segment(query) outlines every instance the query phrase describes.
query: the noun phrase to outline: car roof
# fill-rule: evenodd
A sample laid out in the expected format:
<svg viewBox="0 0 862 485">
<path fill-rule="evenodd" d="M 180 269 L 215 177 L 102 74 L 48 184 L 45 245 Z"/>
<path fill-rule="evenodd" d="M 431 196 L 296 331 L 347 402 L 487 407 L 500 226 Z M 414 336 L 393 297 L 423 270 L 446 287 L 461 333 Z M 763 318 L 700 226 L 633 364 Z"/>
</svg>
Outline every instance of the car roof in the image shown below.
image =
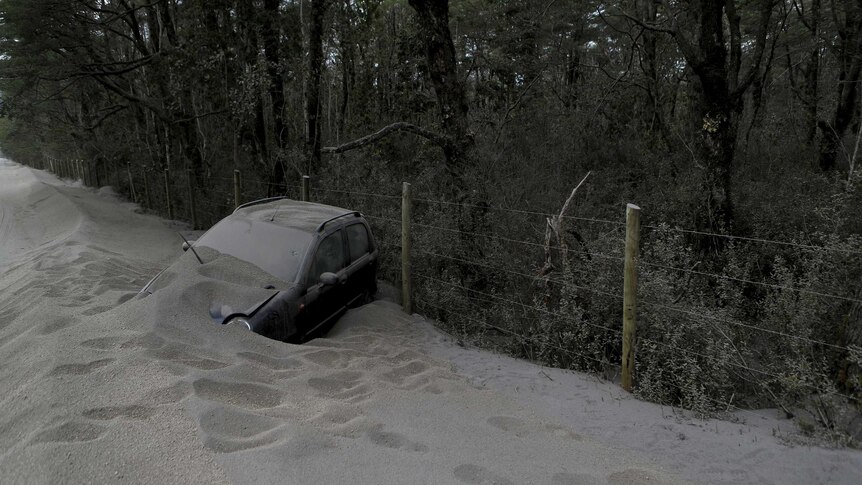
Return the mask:
<svg viewBox="0 0 862 485">
<path fill-rule="evenodd" d="M 243 218 L 270 223 L 280 226 L 299 230 L 304 232 L 315 233 L 321 224 L 334 218 L 348 214 L 359 213 L 342 208 L 317 203 L 298 201 L 285 198 L 279 199 L 254 201 L 241 206 L 229 217 L 236 218 Z"/>
</svg>

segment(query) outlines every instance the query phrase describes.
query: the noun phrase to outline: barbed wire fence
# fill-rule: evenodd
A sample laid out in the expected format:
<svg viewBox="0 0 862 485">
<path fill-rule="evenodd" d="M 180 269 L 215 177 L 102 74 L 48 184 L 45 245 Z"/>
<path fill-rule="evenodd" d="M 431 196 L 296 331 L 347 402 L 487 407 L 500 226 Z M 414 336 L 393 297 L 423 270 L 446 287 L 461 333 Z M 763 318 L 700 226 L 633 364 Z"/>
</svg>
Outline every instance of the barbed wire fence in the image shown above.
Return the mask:
<svg viewBox="0 0 862 485">
<path fill-rule="evenodd" d="M 710 301 L 715 297 L 703 293 L 736 294 L 759 292 L 762 302 L 788 301 L 812 307 L 813 313 L 836 314 L 835 308 L 862 306 L 862 292 L 848 294 L 804 281 L 759 280 L 740 272 L 715 273 L 703 268 L 702 261 L 653 249 L 674 238 L 695 236 L 720 239 L 742 251 L 753 245 L 768 246 L 797 255 L 837 259 L 843 264 L 862 268 L 862 248 L 853 241 L 834 246 L 814 243 L 812 238 L 793 241 L 713 233 L 658 224 L 637 225 L 653 242 L 632 255 L 625 249 L 633 231 L 627 220 L 554 214 L 523 208 L 478 205 L 411 196 L 409 191 L 384 193 L 326 187 L 305 177 L 297 184 L 277 184 L 236 171 L 231 176 L 162 170 L 151 167 L 110 167 L 78 159 L 62 159 L 45 155 L 37 167 L 96 188 L 108 184 L 154 214 L 189 221 L 195 229 L 209 227 L 246 201 L 277 195 L 361 210 L 371 224 L 380 250 L 381 278 L 402 289 L 402 302 L 437 321 L 460 340 L 477 341 L 540 363 L 597 373 L 613 381 L 621 377 L 625 388 L 625 373 L 633 374 L 635 390 L 653 400 L 675 400 L 677 405 L 691 404 L 683 395 L 711 403 L 712 410 L 749 412 L 742 394 L 765 396 L 766 402 L 791 412 L 786 402 L 793 393 L 861 404 L 859 383 L 839 388 L 833 379 L 812 379 L 818 365 L 862 354 L 862 349 L 824 330 L 784 323 L 776 318 L 759 319 L 757 310 L 743 316 Z M 553 244 L 541 237 L 548 219 L 556 217 L 579 224 L 575 247 Z M 495 223 L 486 231 L 466 231 L 452 226 L 452 209 L 484 210 Z M 491 276 L 491 283 L 478 286 L 459 280 L 453 265 L 469 266 Z M 813 368 L 805 371 L 768 360 L 781 354 L 782 345 Z M 458 240 L 482 241 L 483 254 L 478 258 L 466 258 L 457 249 Z M 539 274 L 540 263 L 553 252 L 559 262 L 551 274 Z M 632 296 L 623 291 L 627 270 L 640 279 Z M 668 380 L 679 381 L 670 392 L 650 393 L 649 388 Z M 701 280 L 701 294 L 692 295 L 693 279 Z M 630 316 L 632 327 L 626 329 L 625 319 Z M 536 242 L 523 238 L 534 234 Z M 623 362 L 628 352 L 632 362 Z"/>
</svg>

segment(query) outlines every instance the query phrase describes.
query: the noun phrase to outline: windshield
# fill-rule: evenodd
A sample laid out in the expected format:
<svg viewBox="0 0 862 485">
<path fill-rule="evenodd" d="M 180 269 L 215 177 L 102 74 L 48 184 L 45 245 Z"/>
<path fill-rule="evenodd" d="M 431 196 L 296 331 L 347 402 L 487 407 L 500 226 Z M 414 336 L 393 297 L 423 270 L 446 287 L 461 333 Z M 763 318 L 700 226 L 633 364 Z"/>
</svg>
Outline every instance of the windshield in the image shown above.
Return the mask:
<svg viewBox="0 0 862 485">
<path fill-rule="evenodd" d="M 312 238 L 310 234 L 301 231 L 247 218 L 227 218 L 218 223 L 193 245 L 197 247 L 206 247 L 248 262 L 286 282 L 294 282 L 303 257 Z M 205 258 L 204 263 L 210 262 Z"/>
</svg>

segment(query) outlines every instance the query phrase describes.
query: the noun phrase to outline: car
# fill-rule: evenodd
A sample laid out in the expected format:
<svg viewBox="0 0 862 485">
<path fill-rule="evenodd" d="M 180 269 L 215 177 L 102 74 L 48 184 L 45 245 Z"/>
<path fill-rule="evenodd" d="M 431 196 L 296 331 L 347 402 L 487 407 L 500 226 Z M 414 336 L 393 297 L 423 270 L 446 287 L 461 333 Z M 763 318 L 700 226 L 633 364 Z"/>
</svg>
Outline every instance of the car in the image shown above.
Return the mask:
<svg viewBox="0 0 862 485">
<path fill-rule="evenodd" d="M 197 240 L 183 242 L 183 250 L 188 252 L 170 267 L 158 274 L 138 294 L 142 299 L 167 286 L 181 273 L 193 273 L 189 285 L 221 283 L 209 304 L 209 315 L 214 322 L 223 325 L 236 325 L 273 339 L 296 343 L 306 341 L 327 331 L 347 309 L 371 301 L 377 290 L 378 249 L 369 224 L 361 213 L 332 206 L 277 197 L 248 202 L 217 223 Z M 188 261 L 192 254 L 197 261 Z"/>
</svg>

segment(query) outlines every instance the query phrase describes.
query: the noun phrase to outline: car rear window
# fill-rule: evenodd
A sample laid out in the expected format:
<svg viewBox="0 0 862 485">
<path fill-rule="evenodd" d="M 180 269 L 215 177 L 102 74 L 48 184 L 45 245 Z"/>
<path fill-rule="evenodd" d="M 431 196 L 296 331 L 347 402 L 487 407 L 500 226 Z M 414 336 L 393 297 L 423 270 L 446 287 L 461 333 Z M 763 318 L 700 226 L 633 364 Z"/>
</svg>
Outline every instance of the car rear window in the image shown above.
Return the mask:
<svg viewBox="0 0 862 485">
<path fill-rule="evenodd" d="M 367 230 L 363 224 L 353 224 L 346 227 L 346 231 L 350 255 L 350 261 L 353 262 L 370 252 L 368 235 Z"/>
<path fill-rule="evenodd" d="M 286 282 L 295 281 L 302 259 L 312 239 L 311 235 L 298 230 L 250 219 L 226 218 L 217 224 L 195 243 L 195 246 L 203 246 L 248 262 Z"/>
</svg>

